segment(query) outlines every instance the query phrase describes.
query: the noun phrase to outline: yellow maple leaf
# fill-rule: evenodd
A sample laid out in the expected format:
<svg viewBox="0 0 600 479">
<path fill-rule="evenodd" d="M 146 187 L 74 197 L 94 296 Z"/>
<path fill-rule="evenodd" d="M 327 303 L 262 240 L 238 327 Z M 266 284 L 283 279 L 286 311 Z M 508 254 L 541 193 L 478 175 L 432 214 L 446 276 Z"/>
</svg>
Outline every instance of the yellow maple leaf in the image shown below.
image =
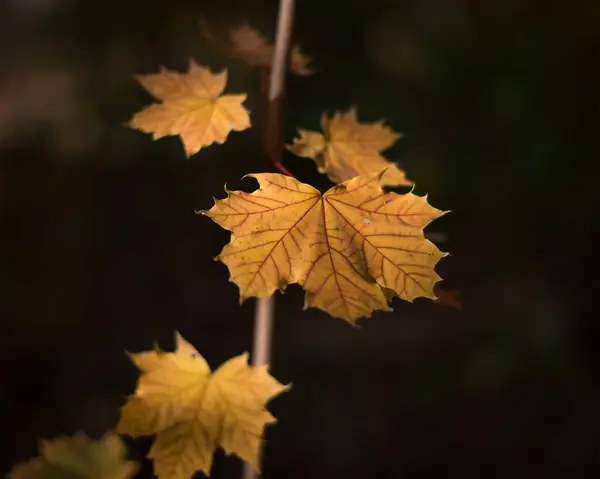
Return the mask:
<svg viewBox="0 0 600 479">
<path fill-rule="evenodd" d="M 217 200 L 209 211 L 201 211 L 231 233 L 231 240 L 217 258 L 229 267 L 231 281 L 239 287 L 241 302 L 248 297 L 268 297 L 277 289 L 284 290 L 288 284 L 299 283 L 306 291 L 305 307 L 316 307 L 352 323 L 362 316 L 370 316 L 374 310 L 389 310 L 382 288 L 389 288 L 404 300 L 411 301 L 419 296 L 434 299 L 433 285 L 441 279 L 434 271 L 435 264 L 447 253 L 441 253 L 434 244 L 424 237 L 423 227 L 445 213 L 428 205 L 427 198 L 409 194 L 388 193 L 381 189 L 381 172 L 374 175 L 357 177 L 334 187 L 322 194 L 316 189 L 293 178 L 279 174 L 263 174 L 247 175 L 258 180 L 260 188 L 252 193 L 227 190 L 228 198 Z"/>
<path fill-rule="evenodd" d="M 148 457 L 154 461 L 154 473 L 161 479 L 190 479 L 197 470 L 209 475 L 215 449 L 220 445 L 227 454 L 234 453 L 258 469 L 261 436 L 266 425 L 277 421 L 265 408 L 266 402 L 290 388 L 281 384 L 270 375 L 266 366 L 248 367 L 248 354 L 244 353 L 225 362 L 212 374 L 207 363 L 193 346 L 176 333 L 176 350 L 172 353 L 155 350 L 130 355 L 132 359 L 141 372 L 136 391 L 121 410 L 121 418 L 117 429 L 120 433 L 132 436 L 157 435 Z"/>
<path fill-rule="evenodd" d="M 75 479 L 127 479 L 132 477 L 138 469 L 137 463 L 125 460 L 126 450 L 120 438 L 114 434 L 110 434 L 99 440 L 92 440 L 82 434 L 77 434 L 71 437 L 59 437 L 49 441 L 42 441 L 40 448 L 41 456 L 16 465 L 9 475 L 9 479 L 60 479 L 64 478 Z"/>
<path fill-rule="evenodd" d="M 274 45 L 270 44 L 264 36 L 257 30 L 248 25 L 244 25 L 231 30 L 229 33 L 228 38 L 224 38 L 208 26 L 207 22 L 201 21 L 201 27 L 205 37 L 230 57 L 237 58 L 252 66 L 257 66 L 267 68 L 271 68 L 274 55 Z M 299 44 L 294 44 L 291 49 L 290 63 L 289 68 L 292 73 L 301 76 L 308 76 L 314 73 L 308 64 L 313 60 L 302 52 Z"/>
<path fill-rule="evenodd" d="M 214 74 L 209 69 L 198 65 L 191 59 L 189 73 L 183 74 L 162 68 L 159 73 L 135 76 L 140 84 L 161 103 L 153 103 L 134 115 L 128 126 L 152 134 L 154 140 L 171 135 L 180 135 L 187 157 L 196 153 L 202 148 L 215 143 L 223 144 L 231 131 L 243 131 L 251 126 L 249 114 L 242 104 L 246 98 L 246 94 L 234 94 L 223 95 L 227 80 L 227 70 Z"/>
<path fill-rule="evenodd" d="M 406 174 L 395 164 L 389 161 L 379 153 L 388 148 L 402 136 L 395 132 L 380 121 L 372 123 L 358 123 L 355 107 L 344 113 L 336 112 L 331 119 L 324 113 L 321 118 L 322 133 L 301 129 L 297 129 L 301 137 L 293 139 L 293 144 L 285 146 L 297 156 L 310 158 L 315 161 L 319 172 L 326 173 L 332 182 L 339 183 L 346 181 L 356 176 L 376 173 L 385 168 L 388 169 L 384 184 L 389 186 L 412 185 L 411 181 L 406 178 Z"/>
</svg>

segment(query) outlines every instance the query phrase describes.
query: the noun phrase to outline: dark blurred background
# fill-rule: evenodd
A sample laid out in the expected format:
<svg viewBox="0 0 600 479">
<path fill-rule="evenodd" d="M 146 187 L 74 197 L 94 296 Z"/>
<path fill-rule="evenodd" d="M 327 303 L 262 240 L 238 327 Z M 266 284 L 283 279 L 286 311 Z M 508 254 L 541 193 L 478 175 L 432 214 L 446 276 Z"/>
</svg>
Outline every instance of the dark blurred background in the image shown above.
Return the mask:
<svg viewBox="0 0 600 479">
<path fill-rule="evenodd" d="M 279 423 L 267 430 L 264 478 L 463 478 L 600 477 L 600 329 L 598 325 L 597 207 L 600 35 L 600 3 L 596 0 L 555 1 L 521 0 L 300 0 L 297 9 L 294 37 L 313 58 L 317 75 L 287 79 L 286 140 L 291 141 L 297 126 L 317 130 L 320 114 L 357 105 L 360 121 L 383 119 L 406 136 L 386 155 L 399 163 L 435 207 L 454 210 L 427 228 L 444 236 L 438 247 L 453 254 L 439 263 L 444 288 L 460 290 L 463 310 L 442 307 L 426 300 L 393 303 L 394 313 L 380 313 L 359 322 L 360 330 L 316 310 L 302 311 L 302 291 L 295 285 L 277 297 L 272 373 L 283 382 L 294 382 L 292 391 L 271 402 Z M 220 55 L 200 34 L 199 17 L 219 28 L 232 28 L 246 21 L 273 38 L 277 1 L 232 1 L 0 0 L 0 309 L 1 472 L 36 454 L 38 440 L 81 430 L 97 438 L 116 424 L 119 407 L 135 387 L 137 373 L 123 352 L 149 349 L 156 339 L 164 349 L 172 349 L 174 329 L 192 342 L 213 366 L 252 347 L 253 299 L 241 307 L 225 266 L 211 260 L 228 240 L 228 233 L 194 211 L 212 206 L 212 196 L 223 197 L 225 181 L 231 189 L 254 188 L 242 175 L 266 170 L 261 137 L 265 114 L 257 70 Z M 229 68 L 228 92 L 248 92 L 254 127 L 186 160 L 178 137 L 157 140 L 121 125 L 152 100 L 131 76 L 156 71 L 160 65 L 184 71 L 190 58 L 216 69 Z M 285 153 L 284 164 L 301 180 L 326 188 L 312 161 Z M 212 478 L 239 478 L 241 462 L 218 452 Z M 132 458 L 143 459 L 152 442 L 127 440 Z M 138 476 L 152 478 L 148 461 Z"/>
</svg>

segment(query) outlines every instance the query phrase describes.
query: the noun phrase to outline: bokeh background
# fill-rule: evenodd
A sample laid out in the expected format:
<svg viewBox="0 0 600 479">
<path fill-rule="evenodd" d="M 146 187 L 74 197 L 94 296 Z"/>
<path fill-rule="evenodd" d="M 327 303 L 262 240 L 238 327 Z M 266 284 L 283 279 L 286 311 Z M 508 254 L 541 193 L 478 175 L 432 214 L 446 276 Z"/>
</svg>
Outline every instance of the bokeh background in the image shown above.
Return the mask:
<svg viewBox="0 0 600 479">
<path fill-rule="evenodd" d="M 265 478 L 463 478 L 600 477 L 600 329 L 598 323 L 597 210 L 598 169 L 600 3 L 596 0 L 555 1 L 521 0 L 300 0 L 297 9 L 294 37 L 314 59 L 315 76 L 287 79 L 285 136 L 290 142 L 297 126 L 317 130 L 320 114 L 357 105 L 361 121 L 384 119 L 404 136 L 386 156 L 399 162 L 434 206 L 453 211 L 427 228 L 439 234 L 440 248 L 453 254 L 438 264 L 446 289 L 461 290 L 462 311 L 423 300 L 411 304 L 395 301 L 393 313 L 380 313 L 361 321 L 359 330 L 316 310 L 302 311 L 302 291 L 295 286 L 277 297 L 272 373 L 294 388 L 270 404 L 279 424 L 268 429 L 263 470 Z M 265 115 L 257 70 L 220 55 L 200 34 L 199 18 L 221 29 L 248 22 L 273 38 L 277 1 L 232 1 L 1 0 L 0 5 L 0 332 L 1 472 L 36 454 L 38 439 L 83 431 L 97 438 L 116 424 L 118 409 L 134 388 L 137 374 L 124 352 L 146 350 L 155 342 L 170 350 L 176 329 L 194 344 L 213 366 L 252 347 L 253 300 L 240 307 L 225 266 L 211 260 L 228 240 L 228 233 L 194 211 L 212 206 L 212 196 L 223 197 L 224 182 L 232 189 L 254 187 L 243 175 L 266 170 L 261 138 Z M 150 136 L 122 127 L 134 112 L 152 101 L 131 75 L 156 71 L 160 65 L 184 71 L 190 58 L 216 69 L 229 68 L 229 92 L 248 92 L 254 127 L 187 160 L 177 137 L 152 142 Z M 311 161 L 285 153 L 284 164 L 303 181 L 327 187 Z M 240 461 L 219 453 L 211 476 L 217 479 L 240 477 Z M 127 441 L 132 459 L 143 459 L 151 441 Z M 146 462 L 138 477 L 152 478 L 151 465 Z"/>
</svg>

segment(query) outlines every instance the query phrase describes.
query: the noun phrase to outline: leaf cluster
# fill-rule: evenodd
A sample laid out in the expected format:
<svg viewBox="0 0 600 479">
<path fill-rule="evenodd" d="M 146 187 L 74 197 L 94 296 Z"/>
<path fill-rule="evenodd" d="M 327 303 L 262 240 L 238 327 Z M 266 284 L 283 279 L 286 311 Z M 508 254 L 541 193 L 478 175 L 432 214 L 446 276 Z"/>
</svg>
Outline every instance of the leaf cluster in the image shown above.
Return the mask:
<svg viewBox="0 0 600 479">
<path fill-rule="evenodd" d="M 355 107 L 347 111 L 321 115 L 321 133 L 298 128 L 299 136 L 286 146 L 295 156 L 313 159 L 319 172 L 326 175 L 336 185 L 324 193 L 288 175 L 276 173 L 247 174 L 259 183 L 255 192 L 230 191 L 203 214 L 231 233 L 231 239 L 216 258 L 228 267 L 231 281 L 237 285 L 241 302 L 250 297 L 264 298 L 297 283 L 305 290 L 305 308 L 315 307 L 352 324 L 378 310 L 391 311 L 389 304 L 394 297 L 410 302 L 419 297 L 430 298 L 441 304 L 461 308 L 455 292 L 444 293 L 437 284 L 441 279 L 435 271 L 436 263 L 446 255 L 424 236 L 424 227 L 446 213 L 430 205 L 426 197 L 385 191 L 384 186 L 412 186 L 404 171 L 381 154 L 402 136 L 381 122 L 359 123 Z M 247 352 L 228 360 L 213 372 L 198 351 L 177 333 L 175 352 L 151 350 L 129 355 L 140 373 L 136 388 L 123 407 L 116 429 L 97 441 L 80 434 L 41 443 L 40 457 L 14 466 L 10 479 L 129 479 L 139 466 L 125 458 L 125 448 L 117 433 L 134 437 L 155 436 L 149 455 L 159 479 L 190 479 L 198 470 L 209 476 L 215 450 L 219 447 L 259 469 L 262 439 L 265 427 L 277 421 L 265 408 L 270 400 L 289 389 L 270 375 L 266 366 L 249 366 Z M 231 132 L 241 132 L 251 127 L 250 115 L 244 105 L 245 93 L 226 93 L 227 71 L 216 73 L 192 60 L 186 74 L 162 68 L 156 73 L 136 76 L 137 81 L 157 100 L 134 115 L 128 126 L 153 135 L 153 139 L 179 135 L 188 158 L 215 143 L 223 144 Z M 272 67 L 274 47 L 257 31 L 246 25 L 220 35 L 203 23 L 203 35 L 225 54 L 265 70 Z M 297 44 L 293 47 L 289 72 L 306 77 L 315 72 Z"/>
</svg>

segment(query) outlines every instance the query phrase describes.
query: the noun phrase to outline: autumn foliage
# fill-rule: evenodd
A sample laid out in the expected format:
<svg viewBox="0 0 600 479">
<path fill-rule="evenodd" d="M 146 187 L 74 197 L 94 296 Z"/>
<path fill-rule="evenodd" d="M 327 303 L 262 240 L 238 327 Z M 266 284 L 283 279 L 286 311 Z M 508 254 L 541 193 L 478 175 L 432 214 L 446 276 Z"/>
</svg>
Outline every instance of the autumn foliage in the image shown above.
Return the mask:
<svg viewBox="0 0 600 479">
<path fill-rule="evenodd" d="M 117 429 L 119 433 L 135 437 L 140 436 L 155 435 L 156 439 L 148 456 L 154 463 L 155 474 L 160 478 L 185 479 L 192 477 L 197 470 L 209 475 L 215 450 L 219 445 L 229 454 L 235 454 L 258 469 L 261 438 L 265 426 L 275 422 L 275 418 L 263 407 L 267 401 L 288 389 L 269 374 L 266 367 L 249 367 L 247 361 L 248 353 L 230 359 L 211 374 L 208 364 L 192 345 L 176 334 L 176 352 L 169 353 L 155 350 L 130 355 L 141 374 L 135 394 L 131 396 L 123 408 Z"/>
<path fill-rule="evenodd" d="M 382 172 L 369 176 L 360 176 L 336 186 L 323 194 L 311 186 L 280 174 L 248 175 L 258 180 L 260 188 L 252 193 L 228 191 L 228 198 L 216 201 L 212 209 L 204 213 L 232 233 L 232 240 L 217 258 L 228 266 L 232 281 L 239 286 L 241 301 L 251 296 L 268 297 L 277 289 L 284 290 L 288 284 L 299 283 L 306 291 L 305 307 L 316 307 L 352 323 L 376 310 L 390 310 L 382 288 L 389 289 L 402 299 L 411 301 L 417 297 L 435 298 L 433 287 L 441 278 L 434 272 L 434 266 L 445 254 L 423 236 L 423 227 L 444 213 L 428 205 L 427 199 L 410 193 L 403 195 L 385 192 L 381 187 Z"/>
<path fill-rule="evenodd" d="M 139 466 L 134 462 L 125 460 L 126 450 L 122 440 L 116 434 L 110 434 L 99 440 L 93 440 L 80 433 L 70 437 L 59 437 L 49 441 L 43 441 L 40 446 L 41 456 L 16 465 L 10 473 L 11 479 L 126 479 L 132 478 Z"/>
<path fill-rule="evenodd" d="M 215 143 L 224 143 L 230 131 L 243 131 L 251 126 L 249 114 L 242 104 L 246 98 L 246 94 L 223 94 L 227 81 L 227 70 L 214 75 L 207 67 L 201 67 L 191 60 L 188 74 L 182 74 L 162 68 L 157 74 L 138 75 L 136 78 L 145 89 L 161 103 L 151 104 L 135 115 L 129 125 L 146 133 L 152 133 L 155 140 L 170 135 L 180 135 L 187 157 L 198 152 L 202 148 Z"/>
<path fill-rule="evenodd" d="M 321 118 L 322 133 L 298 129 L 300 137 L 295 139 L 291 145 L 285 146 L 297 156 L 314 159 L 319 172 L 326 174 L 332 182 L 337 183 L 349 180 L 357 176 L 378 173 L 387 168 L 387 172 L 383 184 L 390 186 L 409 186 L 413 183 L 407 179 L 404 171 L 381 155 L 381 152 L 392 146 L 402 135 L 383 125 L 382 121 L 362 124 L 358 122 L 356 108 L 352 108 L 345 113 L 337 112 L 330 118 L 324 113 Z"/>
<path fill-rule="evenodd" d="M 305 308 L 313 307 L 353 324 L 377 311 L 391 311 L 390 304 L 395 297 L 410 302 L 420 297 L 458 308 L 457 292 L 444 292 L 437 284 L 441 279 L 434 269 L 440 259 L 447 255 L 426 238 L 423 229 L 446 212 L 429 205 L 427 196 L 387 191 L 384 186 L 413 186 L 402 169 L 382 155 L 402 136 L 382 121 L 359 123 L 355 107 L 347 111 L 321 115 L 321 132 L 298 129 L 299 136 L 285 147 L 297 157 L 313 159 L 317 170 L 334 183 L 325 193 L 287 174 L 259 173 L 246 175 L 258 181 L 258 188 L 250 193 L 226 190 L 227 198 L 215 200 L 214 206 L 202 213 L 231 233 L 231 239 L 216 258 L 228 267 L 231 281 L 238 287 L 240 303 L 250 297 L 267 298 L 295 283 L 305 290 Z M 10 479 L 128 479 L 134 475 L 138 465 L 125 459 L 125 448 L 118 435 L 155 437 L 148 458 L 153 461 L 155 475 L 161 479 L 191 479 L 197 471 L 209 476 L 215 451 L 218 447 L 259 469 L 264 427 L 277 421 L 265 408 L 270 399 L 290 389 L 270 375 L 266 366 L 248 366 L 248 353 L 233 357 L 212 372 L 203 356 L 177 333 L 174 353 L 156 349 L 129 355 L 141 374 L 134 392 L 124 404 L 116 430 L 98 441 L 79 435 L 43 442 L 39 457 L 14 466 Z M 187 158 L 216 143 L 223 144 L 232 132 L 241 132 L 251 127 L 245 93 L 226 93 L 227 71 L 216 73 L 192 60 L 186 74 L 161 68 L 158 72 L 135 77 L 156 101 L 137 112 L 127 125 L 157 138 L 179 135 Z M 253 28 L 245 25 L 220 36 L 203 24 L 204 35 L 222 51 L 255 67 L 272 68 L 275 47 Z M 315 72 L 297 44 L 292 49 L 289 72 L 306 77 Z"/>
<path fill-rule="evenodd" d="M 200 21 L 200 25 L 205 38 L 209 41 L 226 56 L 239 59 L 249 65 L 269 69 L 273 66 L 274 46 L 257 30 L 248 25 L 244 25 L 225 32 L 217 31 L 204 21 Z M 289 71 L 295 75 L 304 76 L 312 75 L 314 71 L 310 66 L 311 58 L 303 53 L 299 44 L 294 44 L 291 48 Z"/>
</svg>

